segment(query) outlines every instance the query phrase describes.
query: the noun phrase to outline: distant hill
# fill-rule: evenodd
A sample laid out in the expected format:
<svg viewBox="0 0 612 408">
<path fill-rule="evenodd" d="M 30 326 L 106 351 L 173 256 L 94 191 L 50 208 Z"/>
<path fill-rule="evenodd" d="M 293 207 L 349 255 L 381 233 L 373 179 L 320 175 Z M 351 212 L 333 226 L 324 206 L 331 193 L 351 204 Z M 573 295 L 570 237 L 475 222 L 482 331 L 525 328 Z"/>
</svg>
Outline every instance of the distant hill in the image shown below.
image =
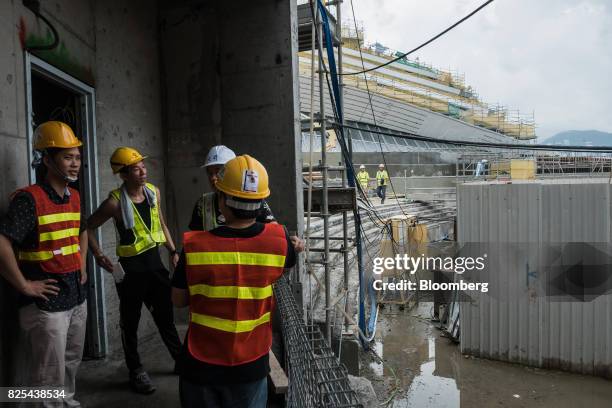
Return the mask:
<svg viewBox="0 0 612 408">
<path fill-rule="evenodd" d="M 612 146 L 612 133 L 605 132 L 594 130 L 571 130 L 558 133 L 542 141 L 541 143 L 549 145 L 566 145 L 589 146 Z"/>
</svg>

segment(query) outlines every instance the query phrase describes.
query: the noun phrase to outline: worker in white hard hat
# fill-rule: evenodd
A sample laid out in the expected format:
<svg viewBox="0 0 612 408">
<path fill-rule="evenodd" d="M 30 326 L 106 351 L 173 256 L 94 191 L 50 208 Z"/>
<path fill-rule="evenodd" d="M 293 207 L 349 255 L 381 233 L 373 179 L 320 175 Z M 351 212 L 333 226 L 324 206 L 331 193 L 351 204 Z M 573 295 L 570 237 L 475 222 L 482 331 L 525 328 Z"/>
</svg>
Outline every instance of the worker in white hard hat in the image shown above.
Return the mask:
<svg viewBox="0 0 612 408">
<path fill-rule="evenodd" d="M 386 187 L 389 182 L 389 176 L 385 168 L 384 164 L 381 163 L 378 170 L 376 174 L 377 188 L 376 192 L 378 197 L 381 199 L 381 204 L 384 204 L 386 193 Z"/>
<path fill-rule="evenodd" d="M 215 145 L 208 152 L 205 163 L 201 167 L 205 168 L 209 184 L 213 191 L 205 193 L 199 198 L 194 207 L 191 220 L 189 224 L 189 229 L 193 231 L 209 231 L 221 225 L 225 225 L 225 218 L 219 209 L 217 191 L 215 185 L 219 178 L 219 172 L 227 162 L 236 157 L 235 153 L 230 149 L 223 145 Z M 261 207 L 255 221 L 262 223 L 276 223 L 276 220 L 266 200 L 261 200 Z M 296 236 L 292 236 L 291 239 L 297 252 L 304 251 L 304 242 Z"/>
<path fill-rule="evenodd" d="M 366 196 L 367 196 L 369 182 L 370 178 L 369 174 L 366 169 L 365 165 L 360 165 L 359 169 L 361 170 L 357 173 L 357 179 L 360 186 Z"/>
</svg>

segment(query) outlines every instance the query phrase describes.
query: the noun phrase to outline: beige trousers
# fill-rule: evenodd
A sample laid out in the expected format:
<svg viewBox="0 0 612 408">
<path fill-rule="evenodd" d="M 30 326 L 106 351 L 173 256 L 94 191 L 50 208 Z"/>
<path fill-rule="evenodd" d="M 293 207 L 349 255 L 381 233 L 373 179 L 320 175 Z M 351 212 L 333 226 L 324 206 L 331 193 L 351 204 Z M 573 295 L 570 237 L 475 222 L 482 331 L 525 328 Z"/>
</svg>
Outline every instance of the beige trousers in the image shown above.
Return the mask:
<svg viewBox="0 0 612 408">
<path fill-rule="evenodd" d="M 80 407 L 80 403 L 74 399 L 76 374 L 81 361 L 84 346 L 87 314 L 87 300 L 70 310 L 59 312 L 49 312 L 41 310 L 34 303 L 21 308 L 19 312 L 19 317 L 23 340 L 22 344 L 26 371 L 23 375 L 23 385 L 34 387 L 64 387 L 66 395 L 61 402 L 47 401 L 37 404 L 43 407 Z M 28 407 L 34 406 L 28 403 Z"/>
</svg>

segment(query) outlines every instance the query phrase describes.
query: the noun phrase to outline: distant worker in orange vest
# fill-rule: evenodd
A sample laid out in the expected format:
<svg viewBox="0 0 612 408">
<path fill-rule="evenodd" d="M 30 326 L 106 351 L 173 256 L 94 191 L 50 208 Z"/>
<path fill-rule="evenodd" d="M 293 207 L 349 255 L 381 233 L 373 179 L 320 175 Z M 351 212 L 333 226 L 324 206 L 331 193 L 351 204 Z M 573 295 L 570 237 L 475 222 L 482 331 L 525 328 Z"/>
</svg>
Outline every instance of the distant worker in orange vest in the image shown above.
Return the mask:
<svg viewBox="0 0 612 408">
<path fill-rule="evenodd" d="M 180 360 L 180 398 L 183 407 L 236 407 L 265 408 L 267 399 L 267 376 L 269 372 L 269 354 L 272 343 L 271 316 L 274 304 L 272 284 L 282 276 L 284 268 L 294 267 L 296 258 L 295 251 L 285 228 L 277 223 L 261 223 L 256 221 L 263 200 L 270 195 L 267 171 L 261 163 L 246 154 L 228 161 L 219 173 L 215 184 L 218 194 L 218 206 L 225 219 L 224 224 L 209 231 L 193 231 L 184 233 L 183 250 L 172 281 L 172 299 L 176 307 L 189 307 L 190 321 Z"/>
<path fill-rule="evenodd" d="M 67 185 L 77 181 L 81 165 L 80 141 L 67 124 L 57 121 L 49 121 L 37 126 L 34 136 L 35 159 L 33 164 L 44 176 L 34 184 L 20 189 L 13 194 L 7 214 L 0 220 L 0 273 L 21 293 L 18 299 L 19 313 L 18 319 L 22 334 L 22 343 L 24 354 L 17 357 L 17 362 L 24 365 L 28 378 L 17 379 L 16 385 L 20 387 L 60 387 L 57 395 L 60 401 L 42 401 L 41 406 L 81 406 L 74 398 L 76 373 L 81 362 L 84 347 L 87 315 L 86 288 L 87 275 L 86 271 L 87 233 L 81 221 L 80 193 Z M 17 258 L 13 250 L 13 245 L 17 251 Z"/>
</svg>

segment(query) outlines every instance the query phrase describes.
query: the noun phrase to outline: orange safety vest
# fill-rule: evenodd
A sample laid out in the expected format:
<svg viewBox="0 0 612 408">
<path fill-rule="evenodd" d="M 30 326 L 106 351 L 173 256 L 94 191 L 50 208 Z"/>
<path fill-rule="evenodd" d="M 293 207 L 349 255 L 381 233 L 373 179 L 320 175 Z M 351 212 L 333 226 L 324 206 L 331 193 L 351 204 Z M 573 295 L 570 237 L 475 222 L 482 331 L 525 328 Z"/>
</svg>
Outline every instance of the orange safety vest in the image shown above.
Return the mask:
<svg viewBox="0 0 612 408">
<path fill-rule="evenodd" d="M 24 191 L 32 195 L 34 200 L 37 220 L 38 243 L 36 248 L 32 250 L 19 250 L 18 257 L 20 263 L 38 263 L 44 272 L 61 274 L 81 270 L 81 259 L 79 243 L 80 225 L 80 197 L 78 191 L 70 188 L 70 198 L 67 204 L 55 204 L 41 187 L 37 185 L 32 185 L 21 189 L 16 192 Z"/>
<path fill-rule="evenodd" d="M 284 227 L 277 224 L 265 224 L 264 230 L 253 238 L 224 238 L 205 231 L 193 231 L 184 233 L 183 241 L 186 260 L 186 275 L 189 292 L 190 319 L 187 340 L 188 350 L 193 357 L 203 362 L 216 365 L 233 366 L 251 362 L 269 353 L 272 341 L 271 315 L 274 304 L 272 285 L 282 275 L 287 253 L 287 243 Z"/>
</svg>

